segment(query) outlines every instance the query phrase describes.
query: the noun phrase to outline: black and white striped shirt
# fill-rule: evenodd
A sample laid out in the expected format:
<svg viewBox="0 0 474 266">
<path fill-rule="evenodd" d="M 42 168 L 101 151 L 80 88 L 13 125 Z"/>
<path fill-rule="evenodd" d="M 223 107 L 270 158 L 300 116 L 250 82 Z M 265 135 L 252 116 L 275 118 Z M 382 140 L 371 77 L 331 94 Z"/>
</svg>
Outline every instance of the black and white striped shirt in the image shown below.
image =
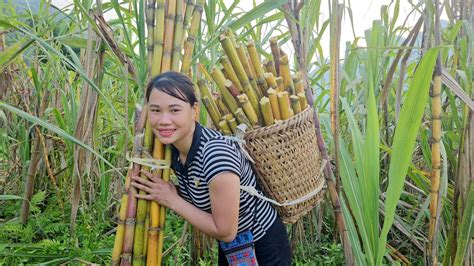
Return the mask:
<svg viewBox="0 0 474 266">
<path fill-rule="evenodd" d="M 191 147 L 186 160 L 186 165 L 183 165 L 179 158 L 179 152 L 173 147 L 172 163 L 171 167 L 177 176 L 179 181 L 178 188 L 179 194 L 187 201 L 204 211 L 211 212 L 211 208 L 209 190 L 209 185 L 212 181 L 214 177 L 221 173 L 228 172 L 234 173 L 240 177 L 240 185 L 257 187 L 256 178 L 250 163 L 245 157 L 238 146 L 231 140 L 227 139 L 219 132 L 202 126 L 197 122 Z M 255 241 L 261 238 L 273 223 L 277 214 L 275 209 L 271 206 L 269 202 L 258 199 L 241 190 L 240 193 L 240 200 L 238 226 L 238 233 L 251 229 Z"/>
</svg>

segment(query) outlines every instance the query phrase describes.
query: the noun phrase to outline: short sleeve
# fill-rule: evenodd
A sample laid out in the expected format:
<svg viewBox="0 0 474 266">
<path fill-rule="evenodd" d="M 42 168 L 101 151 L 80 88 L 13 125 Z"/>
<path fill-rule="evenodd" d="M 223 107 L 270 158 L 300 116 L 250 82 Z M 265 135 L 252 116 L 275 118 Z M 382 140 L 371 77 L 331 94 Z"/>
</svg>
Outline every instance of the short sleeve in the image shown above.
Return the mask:
<svg viewBox="0 0 474 266">
<path fill-rule="evenodd" d="M 203 170 L 206 182 L 209 184 L 215 176 L 221 173 L 228 172 L 234 173 L 240 177 L 241 173 L 241 163 L 239 151 L 231 143 L 224 139 L 215 139 L 209 141 L 206 145 L 204 149 L 203 158 Z"/>
</svg>

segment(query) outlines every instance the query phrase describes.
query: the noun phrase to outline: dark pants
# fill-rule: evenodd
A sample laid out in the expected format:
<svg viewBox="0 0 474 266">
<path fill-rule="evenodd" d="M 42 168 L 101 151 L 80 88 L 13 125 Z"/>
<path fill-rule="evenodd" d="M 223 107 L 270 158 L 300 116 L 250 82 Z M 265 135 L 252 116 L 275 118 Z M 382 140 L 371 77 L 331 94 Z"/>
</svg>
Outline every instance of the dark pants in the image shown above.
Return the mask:
<svg viewBox="0 0 474 266">
<path fill-rule="evenodd" d="M 284 266 L 291 265 L 291 252 L 287 233 L 284 225 L 278 216 L 275 221 L 262 238 L 255 242 L 255 248 L 257 260 L 260 266 L 271 265 L 280 265 Z M 219 245 L 219 256 L 218 265 L 223 266 L 228 265 L 227 260 L 222 250 Z"/>
</svg>

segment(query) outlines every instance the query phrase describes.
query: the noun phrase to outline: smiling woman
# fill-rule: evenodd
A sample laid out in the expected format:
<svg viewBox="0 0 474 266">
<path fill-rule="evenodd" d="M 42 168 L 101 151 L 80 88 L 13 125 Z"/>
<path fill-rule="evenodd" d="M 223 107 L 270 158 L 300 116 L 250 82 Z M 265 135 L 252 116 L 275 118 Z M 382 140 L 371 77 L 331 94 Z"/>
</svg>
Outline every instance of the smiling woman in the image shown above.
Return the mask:
<svg viewBox="0 0 474 266">
<path fill-rule="evenodd" d="M 149 121 L 154 133 L 162 143 L 172 145 L 172 157 L 171 166 L 178 178 L 178 187 L 164 181 L 158 176 L 144 171 L 149 181 L 135 176 L 131 185 L 149 194 L 136 194 L 137 198 L 155 201 L 171 209 L 203 232 L 219 241 L 219 265 L 232 264 L 232 256 L 223 251 L 230 247 L 240 246 L 241 250 L 232 248 L 231 253 L 241 252 L 248 260 L 246 265 L 255 265 L 256 261 L 262 265 L 291 265 L 291 255 L 287 232 L 275 209 L 270 204 L 239 190 L 241 186 L 252 186 L 258 188 L 255 175 L 250 164 L 236 143 L 226 138 L 219 132 L 202 126 L 194 120 L 197 110 L 197 102 L 191 80 L 183 74 L 175 72 L 165 72 L 151 80 L 147 88 L 146 95 L 149 106 Z M 249 250 L 249 245 L 255 247 Z"/>
</svg>

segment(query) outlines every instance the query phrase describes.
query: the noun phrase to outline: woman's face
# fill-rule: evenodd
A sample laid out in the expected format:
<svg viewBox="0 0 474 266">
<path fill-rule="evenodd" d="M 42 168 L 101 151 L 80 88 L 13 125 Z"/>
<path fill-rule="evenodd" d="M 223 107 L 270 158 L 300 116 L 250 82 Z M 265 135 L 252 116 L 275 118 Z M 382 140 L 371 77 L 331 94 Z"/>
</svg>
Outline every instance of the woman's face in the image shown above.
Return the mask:
<svg viewBox="0 0 474 266">
<path fill-rule="evenodd" d="M 175 144 L 185 140 L 188 136 L 192 139 L 195 120 L 194 119 L 197 109 L 197 102 L 192 107 L 189 103 L 169 95 L 154 88 L 151 92 L 149 100 L 149 121 L 154 133 L 163 144 Z"/>
</svg>

